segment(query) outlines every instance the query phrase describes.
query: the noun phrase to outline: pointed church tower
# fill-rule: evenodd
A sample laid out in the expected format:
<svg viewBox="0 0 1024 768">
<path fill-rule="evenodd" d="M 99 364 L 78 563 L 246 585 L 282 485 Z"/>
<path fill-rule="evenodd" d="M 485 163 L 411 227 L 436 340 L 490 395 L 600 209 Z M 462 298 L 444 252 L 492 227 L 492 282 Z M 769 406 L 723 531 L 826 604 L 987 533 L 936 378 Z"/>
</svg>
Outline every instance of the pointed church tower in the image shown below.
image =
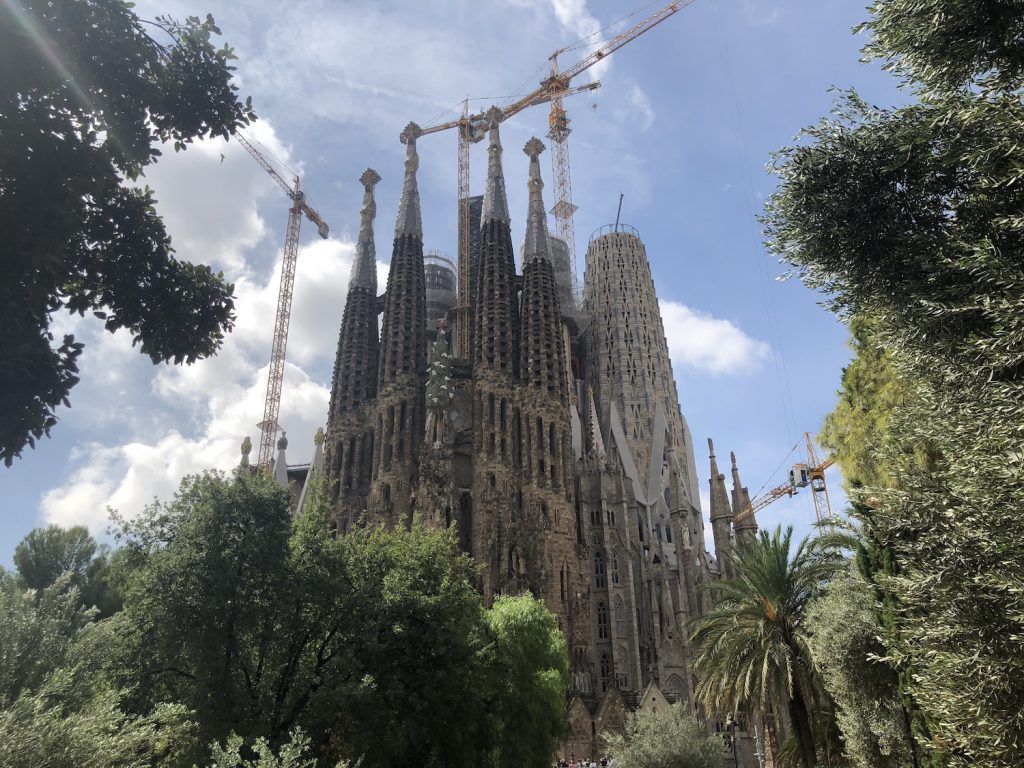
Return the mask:
<svg viewBox="0 0 1024 768">
<path fill-rule="evenodd" d="M 478 292 L 475 323 L 475 341 L 474 372 L 488 371 L 494 373 L 494 378 L 512 381 L 516 364 L 516 331 L 518 323 L 518 305 L 515 282 L 515 267 L 510 230 L 510 222 L 502 162 L 502 149 L 499 130 L 501 111 L 495 107 L 488 112 L 490 128 L 488 152 L 488 171 L 481 217 L 481 236 Z"/>
<path fill-rule="evenodd" d="M 337 516 L 344 529 L 355 509 L 361 513 L 372 473 L 373 420 L 370 403 L 376 394 L 379 350 L 378 328 L 376 258 L 373 227 L 376 211 L 374 188 L 381 178 L 375 170 L 368 168 L 358 179 L 364 188 L 359 233 L 339 337 L 329 408 L 324 463 L 332 500 L 338 504 Z"/>
<path fill-rule="evenodd" d="M 397 218 L 383 317 L 377 385 L 377 421 L 376 430 L 379 461 L 375 465 L 373 490 L 367 512 L 370 522 L 381 521 L 388 525 L 408 524 L 414 504 L 413 497 L 425 419 L 424 390 L 426 367 L 426 304 L 421 215 L 416 176 L 418 165 L 416 141 L 423 131 L 414 123 L 410 123 L 400 135 L 407 152 L 402 193 Z"/>
<path fill-rule="evenodd" d="M 520 329 L 520 391 L 519 395 L 521 475 L 522 482 L 524 543 L 522 548 L 527 562 L 528 586 L 543 598 L 549 609 L 561 617 L 563 629 L 570 631 L 572 596 L 578 591 L 568 580 L 568 573 L 578 573 L 573 507 L 570 502 L 574 488 L 569 405 L 558 286 L 550 250 L 539 158 L 545 146 L 538 138 L 532 138 L 523 149 L 529 158 L 528 196 L 529 203 L 523 256 L 522 315 Z"/>
<path fill-rule="evenodd" d="M 735 453 L 731 451 L 731 471 L 733 483 L 732 502 L 734 513 L 734 530 L 737 544 L 751 541 L 757 534 L 758 528 L 755 515 L 751 507 L 751 501 L 748 488 L 743 486 L 740 480 Z"/>
<path fill-rule="evenodd" d="M 727 579 L 735 578 L 735 574 L 729 556 L 732 545 L 731 539 L 733 515 L 726 488 L 725 476 L 719 472 L 712 440 L 708 438 L 710 465 L 710 517 L 720 577 Z"/>
<path fill-rule="evenodd" d="M 522 560 L 509 550 L 508 528 L 518 491 L 518 457 L 514 455 L 516 446 L 515 379 L 518 357 L 517 343 L 518 307 L 515 270 L 504 177 L 499 127 L 502 112 L 496 107 L 487 112 L 490 128 L 488 155 L 488 173 L 482 210 L 477 304 L 474 326 L 474 352 L 472 410 L 473 434 L 473 469 L 472 506 L 479 514 L 473 514 L 471 526 L 471 551 L 478 561 L 487 564 L 482 585 L 485 600 L 489 601 L 508 579 L 518 577 Z"/>
</svg>

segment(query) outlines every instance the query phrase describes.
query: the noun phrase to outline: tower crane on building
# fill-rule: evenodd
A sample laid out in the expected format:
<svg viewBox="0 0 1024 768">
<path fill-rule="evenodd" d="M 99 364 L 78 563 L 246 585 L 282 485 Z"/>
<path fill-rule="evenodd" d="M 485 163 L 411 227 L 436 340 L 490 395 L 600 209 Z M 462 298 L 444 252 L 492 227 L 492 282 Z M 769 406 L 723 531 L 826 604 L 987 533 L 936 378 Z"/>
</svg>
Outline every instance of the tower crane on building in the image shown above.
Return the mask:
<svg viewBox="0 0 1024 768">
<path fill-rule="evenodd" d="M 284 191 L 290 200 L 282 263 L 282 268 L 268 376 L 263 418 L 258 425 L 261 431 L 257 466 L 264 472 L 269 471 L 273 456 L 275 436 L 279 428 L 278 421 L 283 383 L 284 369 L 296 270 L 301 221 L 304 216 L 316 225 L 319 236 L 325 240 L 329 233 L 329 226 L 309 203 L 305 194 L 302 190 L 299 175 L 294 175 L 292 183 L 288 183 L 267 159 L 240 133 L 235 133 L 236 139 Z"/>
<path fill-rule="evenodd" d="M 756 498 L 745 508 L 736 513 L 734 520 L 738 523 L 785 496 L 792 497 L 804 488 L 810 487 L 817 521 L 827 523 L 833 516 L 824 472 L 835 463 L 835 458 L 830 456 L 821 461 L 814 449 L 810 434 L 805 432 L 804 438 L 807 452 L 807 461 L 792 465 L 787 481 L 767 491 Z"/>
<path fill-rule="evenodd" d="M 573 217 L 576 207 L 572 202 L 571 177 L 567 141 L 571 129 L 563 101 L 569 96 L 599 88 L 601 84 L 598 80 L 572 87 L 573 79 L 696 0 L 680 0 L 670 3 L 648 17 L 602 44 L 582 59 L 565 70 L 559 70 L 558 56 L 579 47 L 575 45 L 556 50 L 549 57 L 549 75 L 531 92 L 514 102 L 500 108 L 503 121 L 530 107 L 550 103 L 548 138 L 553 142 L 552 161 L 555 203 L 550 212 L 556 218 L 556 233 L 568 247 L 574 294 L 578 295 Z M 425 135 L 457 128 L 458 152 L 458 295 L 455 309 L 456 327 L 455 354 L 460 357 L 470 357 L 468 317 L 470 310 L 469 261 L 470 245 L 469 206 L 469 146 L 483 139 L 488 128 L 486 112 L 470 114 L 467 99 L 460 118 L 422 129 Z"/>
</svg>

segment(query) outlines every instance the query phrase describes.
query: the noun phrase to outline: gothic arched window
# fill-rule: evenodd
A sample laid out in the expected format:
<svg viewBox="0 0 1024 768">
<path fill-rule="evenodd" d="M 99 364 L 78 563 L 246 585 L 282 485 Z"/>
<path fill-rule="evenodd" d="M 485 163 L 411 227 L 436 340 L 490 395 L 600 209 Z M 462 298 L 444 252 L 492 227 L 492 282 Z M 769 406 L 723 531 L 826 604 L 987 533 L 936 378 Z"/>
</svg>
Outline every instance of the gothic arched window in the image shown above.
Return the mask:
<svg viewBox="0 0 1024 768">
<path fill-rule="evenodd" d="M 625 635 L 626 627 L 624 603 L 622 597 L 617 595 L 614 601 L 614 617 L 617 629 L 617 633 L 620 637 Z"/>
<path fill-rule="evenodd" d="M 606 605 L 603 601 L 599 601 L 597 607 L 597 615 L 598 635 L 599 639 L 608 639 L 608 618 Z"/>
<path fill-rule="evenodd" d="M 604 588 L 607 586 L 606 581 L 604 557 L 602 552 L 599 551 L 595 553 L 594 561 L 595 579 L 595 584 L 597 588 Z"/>
<path fill-rule="evenodd" d="M 611 662 L 608 653 L 602 653 L 600 659 L 601 688 L 602 692 L 606 692 L 610 687 L 611 667 Z"/>
<path fill-rule="evenodd" d="M 618 585 L 620 582 L 619 566 L 617 556 L 617 554 L 613 552 L 611 555 L 611 580 L 613 585 Z"/>
</svg>

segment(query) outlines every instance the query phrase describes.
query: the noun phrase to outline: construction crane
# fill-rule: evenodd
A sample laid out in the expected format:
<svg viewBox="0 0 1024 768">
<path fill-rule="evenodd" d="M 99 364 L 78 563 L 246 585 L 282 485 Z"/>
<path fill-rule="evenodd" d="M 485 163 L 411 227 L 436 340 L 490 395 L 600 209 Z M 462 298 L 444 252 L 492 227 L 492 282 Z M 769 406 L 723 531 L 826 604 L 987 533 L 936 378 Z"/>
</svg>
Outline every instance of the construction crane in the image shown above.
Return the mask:
<svg viewBox="0 0 1024 768">
<path fill-rule="evenodd" d="M 550 103 L 548 138 L 553 142 L 552 164 L 556 202 L 550 212 L 556 219 L 556 233 L 568 247 L 574 294 L 578 294 L 573 218 L 576 207 L 572 202 L 571 177 L 568 154 L 567 139 L 571 131 L 564 103 L 564 98 L 601 87 L 600 80 L 577 86 L 570 85 L 573 79 L 627 44 L 696 0 L 680 0 L 671 3 L 632 27 L 602 44 L 588 55 L 564 71 L 558 69 L 558 57 L 577 45 L 557 50 L 549 56 L 549 74 L 536 89 L 513 103 L 501 107 L 501 119 L 505 120 L 532 106 Z M 483 139 L 487 130 L 487 112 L 469 114 L 469 103 L 466 99 L 460 118 L 422 129 L 424 135 L 457 128 L 458 146 L 458 294 L 455 308 L 456 326 L 456 356 L 469 357 L 470 343 L 468 321 L 470 306 L 469 256 L 470 252 L 469 201 L 469 171 L 470 145 Z"/>
<path fill-rule="evenodd" d="M 736 514 L 735 519 L 737 524 L 781 498 L 785 496 L 794 497 L 802 488 L 811 487 L 817 522 L 827 522 L 833 517 L 824 472 L 835 463 L 834 457 L 826 457 L 823 461 L 819 459 L 814 449 L 810 434 L 805 432 L 804 436 L 807 452 L 807 461 L 793 464 L 786 482 L 767 491 L 753 500 L 750 505 Z"/>
<path fill-rule="evenodd" d="M 235 133 L 236 139 L 286 193 L 291 201 L 288 214 L 279 291 L 273 337 L 263 418 L 258 426 L 261 432 L 257 466 L 267 473 L 272 463 L 275 437 L 279 428 L 278 420 L 283 382 L 285 360 L 299 244 L 300 227 L 303 215 L 316 225 L 318 234 L 324 239 L 328 238 L 329 226 L 307 201 L 305 193 L 301 190 L 300 177 L 295 175 L 291 186 L 258 150 L 241 133 Z"/>
</svg>

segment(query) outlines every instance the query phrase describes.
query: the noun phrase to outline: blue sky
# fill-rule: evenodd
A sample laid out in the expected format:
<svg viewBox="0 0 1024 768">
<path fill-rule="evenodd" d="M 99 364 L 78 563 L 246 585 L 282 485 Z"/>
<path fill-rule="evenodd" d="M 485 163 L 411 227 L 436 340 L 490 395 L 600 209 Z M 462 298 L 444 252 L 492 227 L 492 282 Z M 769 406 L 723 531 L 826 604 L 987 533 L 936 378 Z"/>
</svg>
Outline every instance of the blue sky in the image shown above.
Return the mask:
<svg viewBox="0 0 1024 768">
<path fill-rule="evenodd" d="M 707 474 L 706 437 L 713 436 L 720 458 L 735 450 L 750 493 L 782 482 L 789 451 L 806 430 L 815 433 L 834 403 L 842 366 L 849 360 L 845 330 L 798 281 L 778 282 L 782 267 L 764 252 L 756 215 L 775 184 L 764 168 L 772 151 L 790 142 L 799 129 L 826 114 L 834 101 L 830 87 L 855 87 L 869 101 L 884 105 L 904 100 L 889 75 L 858 61 L 862 40 L 849 31 L 867 15 L 861 4 L 833 0 L 699 0 L 617 53 L 595 73 L 603 87 L 567 101 L 573 128 L 570 144 L 579 267 L 590 232 L 614 219 L 620 191 L 625 195 L 622 220 L 637 227 L 646 245 L 663 311 L 682 406 L 694 436 L 706 513 Z M 369 164 L 381 173 L 376 231 L 382 278 L 386 271 L 401 176 L 400 130 L 410 119 L 425 124 L 470 96 L 480 110 L 536 83 L 549 53 L 628 15 L 641 0 L 526 0 L 395 2 L 144 0 L 136 6 L 143 17 L 212 13 L 238 55 L 238 82 L 263 119 L 250 132 L 288 165 L 301 171 L 306 190 L 331 227 L 331 240 L 319 241 L 309 224 L 304 228 L 281 419 L 290 436 L 289 462 L 309 459 L 313 432 L 323 419 L 360 205 L 359 175 Z M 8 564 L 16 542 L 35 525 L 83 523 L 102 533 L 109 505 L 130 516 L 155 497 L 169 498 L 184 473 L 236 464 L 239 443 L 261 417 L 286 207 L 280 190 L 238 146 L 217 140 L 166 158 L 147 174 L 180 257 L 214 264 L 236 282 L 238 327 L 219 356 L 186 369 L 153 365 L 132 350 L 126 336 L 103 334 L 98 322 L 60 317 L 56 324 L 86 342 L 81 379 L 51 438 L 0 474 L 0 564 Z M 454 134 L 422 138 L 420 178 L 426 247 L 454 254 L 456 171 Z M 505 123 L 502 130 L 514 242 L 520 242 L 525 221 L 527 160 L 519 150 L 529 137 L 547 132 L 547 110 L 538 106 Z M 807 492 L 769 507 L 758 518 L 763 527 L 787 523 L 806 531 L 814 515 Z M 481 192 L 486 154 L 480 145 L 473 152 L 473 194 Z M 829 474 L 832 496 L 842 498 L 840 475 Z M 550 202 L 550 167 L 543 167 Z"/>
</svg>

